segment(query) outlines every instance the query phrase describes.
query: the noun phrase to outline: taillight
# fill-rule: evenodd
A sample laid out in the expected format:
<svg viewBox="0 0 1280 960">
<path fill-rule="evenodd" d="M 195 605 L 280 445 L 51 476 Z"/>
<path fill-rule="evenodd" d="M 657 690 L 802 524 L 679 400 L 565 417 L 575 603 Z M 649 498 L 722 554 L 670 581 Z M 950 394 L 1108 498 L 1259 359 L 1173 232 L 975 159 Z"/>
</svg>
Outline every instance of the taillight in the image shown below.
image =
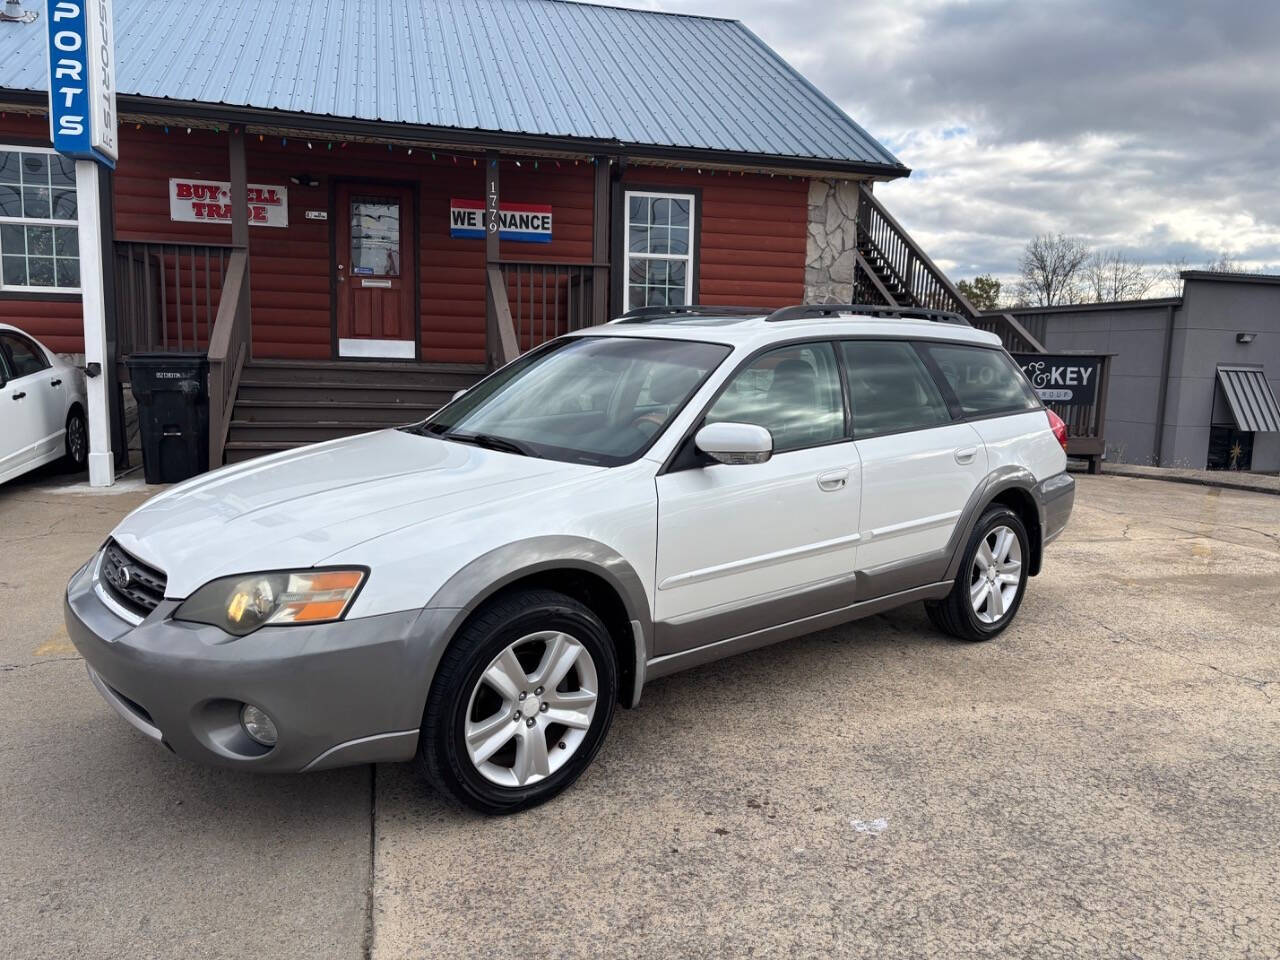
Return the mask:
<svg viewBox="0 0 1280 960">
<path fill-rule="evenodd" d="M 1050 427 L 1055 437 L 1065 453 L 1068 445 L 1068 435 L 1067 426 L 1063 420 L 1051 409 L 1046 409 L 1047 414 Z"/>
</svg>

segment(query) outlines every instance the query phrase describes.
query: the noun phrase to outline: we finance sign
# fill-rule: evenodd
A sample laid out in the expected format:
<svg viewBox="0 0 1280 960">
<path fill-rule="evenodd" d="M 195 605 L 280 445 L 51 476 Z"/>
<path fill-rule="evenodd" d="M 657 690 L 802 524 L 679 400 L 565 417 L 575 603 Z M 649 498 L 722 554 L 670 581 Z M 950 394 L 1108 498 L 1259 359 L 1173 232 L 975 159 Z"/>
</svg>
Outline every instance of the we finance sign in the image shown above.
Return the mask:
<svg viewBox="0 0 1280 960">
<path fill-rule="evenodd" d="M 553 214 L 551 205 L 511 203 L 500 204 L 500 238 L 509 241 L 532 243 L 550 243 L 552 239 Z M 484 224 L 484 202 L 453 197 L 450 202 L 450 237 L 483 239 L 485 235 Z"/>
</svg>

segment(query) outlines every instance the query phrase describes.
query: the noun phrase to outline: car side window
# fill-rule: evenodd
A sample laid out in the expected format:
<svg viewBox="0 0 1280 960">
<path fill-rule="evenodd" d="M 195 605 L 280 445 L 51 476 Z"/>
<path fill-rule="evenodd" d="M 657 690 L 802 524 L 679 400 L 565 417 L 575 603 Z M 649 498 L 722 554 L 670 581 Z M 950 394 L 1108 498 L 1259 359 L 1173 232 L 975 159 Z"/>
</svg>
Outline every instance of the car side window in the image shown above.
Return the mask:
<svg viewBox="0 0 1280 960">
<path fill-rule="evenodd" d="M 947 406 L 936 384 L 913 347 L 908 342 L 883 340 L 862 340 L 841 342 L 852 408 L 855 439 L 938 426 L 949 423 L 951 419 Z"/>
<path fill-rule="evenodd" d="M 21 378 L 48 368 L 50 364 L 42 351 L 25 338 L 12 334 L 1 334 L 0 339 L 0 350 L 3 350 L 12 379 Z"/>
<path fill-rule="evenodd" d="M 786 346 L 763 354 L 735 375 L 707 414 L 706 422 L 738 422 L 755 424 L 767 428 L 773 436 L 775 453 L 839 441 L 845 434 L 843 402 L 834 350 L 828 343 L 805 343 Z"/>
<path fill-rule="evenodd" d="M 980 416 L 1019 412 L 1039 407 L 1040 403 L 1018 368 L 1003 351 L 976 347 L 931 343 L 924 346 L 940 368 L 966 415 Z"/>
</svg>

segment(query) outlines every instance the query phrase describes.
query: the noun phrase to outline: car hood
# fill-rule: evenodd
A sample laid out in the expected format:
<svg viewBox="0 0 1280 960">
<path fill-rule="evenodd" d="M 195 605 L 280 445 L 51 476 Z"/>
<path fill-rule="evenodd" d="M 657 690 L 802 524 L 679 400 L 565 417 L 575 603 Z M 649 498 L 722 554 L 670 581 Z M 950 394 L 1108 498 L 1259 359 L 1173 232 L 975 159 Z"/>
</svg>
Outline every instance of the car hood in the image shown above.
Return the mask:
<svg viewBox="0 0 1280 960">
<path fill-rule="evenodd" d="M 601 472 L 604 468 L 526 457 L 389 429 L 305 447 L 208 473 L 160 494 L 129 515 L 112 534 L 124 549 L 167 574 L 166 596 L 180 600 L 211 579 L 232 574 L 318 565 L 339 552 L 402 528 L 500 500 L 520 501 L 523 494 L 546 490 Z"/>
</svg>

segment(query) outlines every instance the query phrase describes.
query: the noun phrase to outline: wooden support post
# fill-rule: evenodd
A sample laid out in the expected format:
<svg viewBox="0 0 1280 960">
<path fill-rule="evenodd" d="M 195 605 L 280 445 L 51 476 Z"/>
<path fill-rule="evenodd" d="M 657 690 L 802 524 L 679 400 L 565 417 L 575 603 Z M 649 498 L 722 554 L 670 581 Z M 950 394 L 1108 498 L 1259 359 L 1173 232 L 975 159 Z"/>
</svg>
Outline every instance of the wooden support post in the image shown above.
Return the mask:
<svg viewBox="0 0 1280 960">
<path fill-rule="evenodd" d="M 594 178 L 592 256 L 592 298 L 590 324 L 595 325 L 607 322 L 609 310 L 609 277 L 610 227 L 610 197 L 611 191 L 609 158 L 597 155 L 594 159 Z M 614 265 L 613 269 L 619 269 L 619 265 Z"/>
<path fill-rule="evenodd" d="M 248 247 L 248 214 L 247 175 L 244 136 L 241 129 L 231 131 L 229 143 L 230 184 L 232 215 L 232 244 L 237 247 Z"/>
<path fill-rule="evenodd" d="M 491 288 L 496 277 L 501 279 L 501 271 L 497 264 L 500 258 L 500 180 L 499 157 L 497 151 L 486 151 L 484 164 L 485 174 L 484 188 L 485 208 L 483 221 L 485 232 L 486 284 Z M 498 320 L 492 294 L 486 297 L 486 365 L 490 371 L 502 365 L 502 343 L 498 327 Z M 505 289 L 502 297 L 505 301 Z"/>
<path fill-rule="evenodd" d="M 246 356 L 252 356 L 252 324 L 250 312 L 250 267 L 248 254 L 249 242 L 247 167 L 245 152 L 245 140 L 242 128 L 233 128 L 230 134 L 229 147 L 230 184 L 232 213 L 232 242 L 235 247 L 245 250 L 244 267 L 244 276 L 240 291 L 240 304 L 244 318 L 246 345 Z M 216 468 L 221 463 L 211 463 L 211 468 Z"/>
</svg>

